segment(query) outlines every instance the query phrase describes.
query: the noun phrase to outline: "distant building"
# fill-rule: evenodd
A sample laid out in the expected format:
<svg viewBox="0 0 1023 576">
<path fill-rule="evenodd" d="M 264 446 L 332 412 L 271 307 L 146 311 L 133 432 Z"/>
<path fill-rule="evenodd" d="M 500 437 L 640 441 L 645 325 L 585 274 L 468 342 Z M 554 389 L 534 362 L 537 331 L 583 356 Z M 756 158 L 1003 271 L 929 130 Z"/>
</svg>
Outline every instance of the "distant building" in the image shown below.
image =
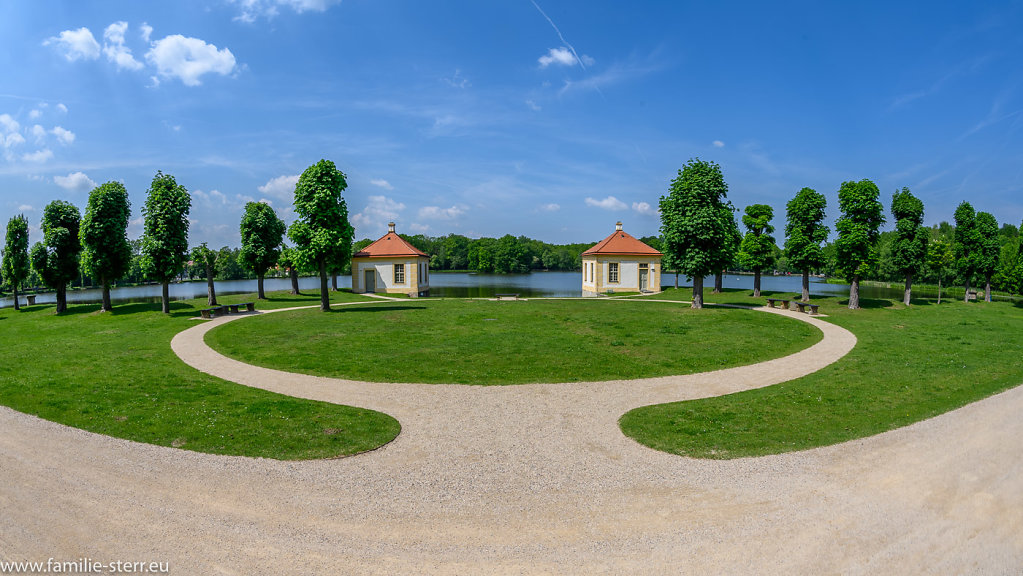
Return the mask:
<svg viewBox="0 0 1023 576">
<path fill-rule="evenodd" d="M 623 231 L 621 222 L 617 222 L 615 232 L 594 246 L 582 253 L 582 288 L 584 297 L 610 292 L 660 292 L 660 262 L 663 254 Z"/>
<path fill-rule="evenodd" d="M 364 293 L 406 294 L 411 297 L 429 295 L 429 257 L 404 240 L 395 233 L 395 222 L 390 222 L 387 234 L 353 255 L 351 264 L 353 293 Z"/>
</svg>

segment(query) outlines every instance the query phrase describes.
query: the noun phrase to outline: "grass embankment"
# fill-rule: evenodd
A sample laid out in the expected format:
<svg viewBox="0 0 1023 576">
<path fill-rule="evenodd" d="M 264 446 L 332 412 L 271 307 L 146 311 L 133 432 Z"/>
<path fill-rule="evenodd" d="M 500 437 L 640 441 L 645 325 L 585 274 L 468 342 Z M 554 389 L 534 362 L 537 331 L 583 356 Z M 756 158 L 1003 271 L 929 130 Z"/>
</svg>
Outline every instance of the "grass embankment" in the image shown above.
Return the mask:
<svg viewBox="0 0 1023 576">
<path fill-rule="evenodd" d="M 231 383 L 201 373 L 184 364 L 170 349 L 170 341 L 176 333 L 193 325 L 199 309 L 206 307 L 206 299 L 172 302 L 170 315 L 160 313 L 160 304 L 117 304 L 112 313 L 97 313 L 98 305 L 72 305 L 67 313 L 55 317 L 52 305 L 26 306 L 21 313 L 8 308 L 0 311 L 0 404 L 56 422 L 115 437 L 209 453 L 252 456 L 291 460 L 342 456 L 372 449 L 391 441 L 401 429 L 397 421 L 387 415 L 368 410 L 294 398 Z M 318 291 L 302 296 L 271 292 L 267 301 L 257 301 L 257 310 L 318 303 Z M 221 303 L 255 301 L 253 294 L 219 297 Z M 332 293 L 333 301 L 365 300 L 349 292 Z"/>
<path fill-rule="evenodd" d="M 775 316 L 721 308 L 694 313 L 688 307 L 658 302 L 611 301 L 592 299 L 539 300 L 509 302 L 421 299 L 361 306 L 345 306 L 325 315 L 313 310 L 281 312 L 226 324 L 208 332 L 206 342 L 223 353 L 252 364 L 296 372 L 369 381 L 482 384 L 516 384 L 538 382 L 595 381 L 689 373 L 753 363 L 791 353 L 817 342 L 822 334 L 810 325 Z"/>
<path fill-rule="evenodd" d="M 844 298 L 813 298 L 829 321 L 853 331 L 859 340 L 853 351 L 831 366 L 802 378 L 770 387 L 725 396 L 638 408 L 625 414 L 619 422 L 625 434 L 654 449 L 693 457 L 724 459 L 780 453 L 830 445 L 887 431 L 941 414 L 1023 383 L 1023 307 L 1002 303 L 971 303 L 943 300 L 940 306 L 932 300 L 915 300 L 911 308 L 890 300 L 860 300 L 865 309 L 851 311 Z M 733 290 L 716 296 L 706 291 L 707 301 L 761 305 L 765 299 L 751 299 L 748 290 Z M 658 296 L 665 299 L 689 299 L 690 290 L 670 291 Z"/>
</svg>

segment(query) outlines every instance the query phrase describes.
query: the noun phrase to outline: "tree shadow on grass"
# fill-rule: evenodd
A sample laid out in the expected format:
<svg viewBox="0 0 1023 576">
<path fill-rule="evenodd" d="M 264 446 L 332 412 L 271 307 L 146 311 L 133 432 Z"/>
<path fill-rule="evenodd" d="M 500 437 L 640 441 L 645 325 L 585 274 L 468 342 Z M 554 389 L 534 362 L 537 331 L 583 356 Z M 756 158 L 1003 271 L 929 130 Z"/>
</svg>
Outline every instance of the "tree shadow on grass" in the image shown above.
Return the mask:
<svg viewBox="0 0 1023 576">
<path fill-rule="evenodd" d="M 374 313 L 391 311 L 414 310 L 419 310 L 426 309 L 426 306 L 395 305 L 379 306 L 381 305 L 374 305 L 363 307 L 353 306 L 348 306 L 335 308 L 331 307 L 331 312 L 336 313 L 372 312 Z"/>
<path fill-rule="evenodd" d="M 892 300 L 880 299 L 860 298 L 859 303 L 860 308 L 865 309 L 875 309 L 890 308 L 894 306 L 894 302 Z M 837 304 L 848 307 L 849 301 L 847 297 L 846 299 L 837 301 Z"/>
</svg>

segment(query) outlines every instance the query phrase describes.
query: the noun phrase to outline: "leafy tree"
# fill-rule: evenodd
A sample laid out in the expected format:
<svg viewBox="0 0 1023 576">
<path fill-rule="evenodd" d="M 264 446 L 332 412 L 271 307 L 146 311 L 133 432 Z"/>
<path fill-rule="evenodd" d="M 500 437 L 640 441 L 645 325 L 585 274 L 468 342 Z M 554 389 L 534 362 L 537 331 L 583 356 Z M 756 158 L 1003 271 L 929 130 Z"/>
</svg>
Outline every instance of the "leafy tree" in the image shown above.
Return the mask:
<svg viewBox="0 0 1023 576">
<path fill-rule="evenodd" d="M 257 278 L 257 299 L 265 299 L 263 279 L 266 272 L 277 263 L 280 253 L 280 246 L 286 229 L 285 224 L 269 204 L 258 202 L 248 202 L 240 224 L 241 240 L 242 244 L 239 258 L 245 267 L 253 271 Z"/>
<path fill-rule="evenodd" d="M 789 265 L 802 272 L 802 301 L 809 301 L 809 277 L 811 269 L 817 269 L 824 265 L 827 260 L 822 244 L 827 240 L 829 229 L 824 225 L 826 198 L 811 188 L 802 188 L 787 205 L 787 221 L 785 230 L 786 238 L 784 249 Z"/>
<path fill-rule="evenodd" d="M 223 246 L 218 250 L 217 261 L 218 259 L 217 272 L 217 278 L 220 280 L 235 280 L 251 278 L 254 277 L 248 273 L 241 264 L 239 259 L 240 249 Z"/>
<path fill-rule="evenodd" d="M 954 268 L 955 260 L 952 244 L 942 238 L 938 238 L 931 241 L 928 245 L 926 260 L 926 264 L 935 274 L 938 280 L 938 297 L 937 304 L 941 303 L 942 281 L 947 275 L 952 273 Z"/>
<path fill-rule="evenodd" d="M 1000 260 L 1001 244 L 997 222 L 992 214 L 985 212 L 979 212 L 976 216 L 976 225 L 980 240 L 978 256 L 978 272 L 985 278 L 985 302 L 991 302 L 991 278 L 997 270 Z"/>
<path fill-rule="evenodd" d="M 703 308 L 703 280 L 705 276 L 721 269 L 731 260 L 734 237 L 734 218 L 727 214 L 727 188 L 719 164 L 691 158 L 679 171 L 676 178 L 671 181 L 668 194 L 660 198 L 661 230 L 664 241 L 664 252 L 672 254 L 679 270 L 693 279 L 693 297 L 692 308 Z"/>
<path fill-rule="evenodd" d="M 869 180 L 865 179 L 858 182 L 844 182 L 839 189 L 839 205 L 842 215 L 836 222 L 837 236 L 836 243 L 838 269 L 851 281 L 849 304 L 850 309 L 859 309 L 859 284 L 861 276 L 869 272 L 869 268 L 876 260 L 876 245 L 879 234 L 879 227 L 885 222 L 882 205 L 879 200 L 879 191 L 876 185 Z"/>
<path fill-rule="evenodd" d="M 964 201 L 957 208 L 954 214 L 954 219 L 956 224 L 954 234 L 954 250 L 956 270 L 965 285 L 964 302 L 969 300 L 970 287 L 975 276 L 981 265 L 982 239 L 977 225 L 975 211 L 969 203 Z"/>
<path fill-rule="evenodd" d="M 121 183 L 110 181 L 99 186 L 90 193 L 85 214 L 81 222 L 80 239 L 82 246 L 82 266 L 94 278 L 99 280 L 102 287 L 102 311 L 111 311 L 110 287 L 113 282 L 123 277 L 128 271 L 131 264 L 131 247 L 127 238 L 127 228 L 130 217 L 130 203 L 127 191 Z"/>
<path fill-rule="evenodd" d="M 169 314 L 169 282 L 180 273 L 184 265 L 187 249 L 188 221 L 191 199 L 187 189 L 177 183 L 172 175 L 166 175 L 158 171 L 151 183 L 145 205 L 142 210 L 144 217 L 144 232 L 142 240 L 143 261 L 147 276 L 161 283 L 162 287 L 162 311 Z"/>
<path fill-rule="evenodd" d="M 329 312 L 330 306 L 327 285 L 327 271 L 350 260 L 354 230 L 348 220 L 348 210 L 341 193 L 347 188 L 345 176 L 331 161 L 321 160 L 305 170 L 296 184 L 294 206 L 299 218 L 292 225 L 288 233 L 290 239 L 295 243 L 301 260 L 320 272 L 321 310 Z"/>
<path fill-rule="evenodd" d="M 13 294 L 14 310 L 20 310 L 18 299 L 18 290 L 28 278 L 30 269 L 30 262 L 28 250 L 29 242 L 29 227 L 27 218 L 23 215 L 18 215 L 10 219 L 7 225 L 5 244 L 2 259 L 2 271 L 5 282 L 12 287 Z"/>
<path fill-rule="evenodd" d="M 761 297 L 761 272 L 774 262 L 775 240 L 771 235 L 775 228 L 769 223 L 773 217 L 773 208 L 764 204 L 754 204 L 746 207 L 742 220 L 747 231 L 741 242 L 738 255 L 740 265 L 754 272 L 754 297 Z"/>
<path fill-rule="evenodd" d="M 742 241 L 743 236 L 739 229 L 734 216 L 735 210 L 730 202 L 726 202 L 722 212 L 722 217 L 726 223 L 729 229 L 729 242 L 725 245 L 726 253 L 726 260 L 722 267 L 715 272 L 714 285 L 713 293 L 718 294 L 722 292 L 723 288 L 723 278 L 726 267 L 736 262 L 740 245 Z"/>
<path fill-rule="evenodd" d="M 892 260 L 895 269 L 905 277 L 904 304 L 910 305 L 913 275 L 921 268 L 927 258 L 927 242 L 930 231 L 923 227 L 924 206 L 922 201 L 911 194 L 910 190 L 905 187 L 893 195 L 891 211 L 895 221 L 895 238 L 891 248 Z"/>
<path fill-rule="evenodd" d="M 218 261 L 218 252 L 208 248 L 207 243 L 203 242 L 198 246 L 194 247 L 191 252 L 191 259 L 203 268 L 207 280 L 208 292 L 208 306 L 218 306 L 217 302 L 214 281 L 217 273 Z"/>
<path fill-rule="evenodd" d="M 67 310 L 66 291 L 67 284 L 79 275 L 79 258 L 81 250 L 79 232 L 81 216 L 78 208 L 68 202 L 57 200 L 48 204 L 44 209 L 41 225 L 44 237 L 44 243 L 33 246 L 32 257 L 33 266 L 45 284 L 56 291 L 56 313 L 59 314 Z"/>
<path fill-rule="evenodd" d="M 288 271 L 292 286 L 290 294 L 300 294 L 299 285 L 299 255 L 295 248 L 284 246 L 281 251 L 278 260 L 278 265 Z M 367 240 L 363 247 L 358 247 L 358 242 L 353 250 L 357 251 L 371 242 Z"/>
</svg>

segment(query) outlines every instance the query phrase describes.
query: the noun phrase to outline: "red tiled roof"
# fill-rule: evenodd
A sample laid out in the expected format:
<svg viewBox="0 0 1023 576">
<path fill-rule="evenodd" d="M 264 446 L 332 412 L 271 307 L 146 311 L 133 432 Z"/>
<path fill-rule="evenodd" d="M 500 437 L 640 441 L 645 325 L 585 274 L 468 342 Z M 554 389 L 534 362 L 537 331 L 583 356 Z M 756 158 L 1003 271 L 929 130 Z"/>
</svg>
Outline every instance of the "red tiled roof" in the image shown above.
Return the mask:
<svg viewBox="0 0 1023 576">
<path fill-rule="evenodd" d="M 389 232 L 384 236 L 353 255 L 353 257 L 373 257 L 428 256 L 414 247 L 403 239 L 397 234 L 393 232 Z"/>
<path fill-rule="evenodd" d="M 589 249 L 582 253 L 582 255 L 628 255 L 663 256 L 663 254 L 635 238 L 622 230 L 618 229 L 606 238 Z"/>
</svg>

